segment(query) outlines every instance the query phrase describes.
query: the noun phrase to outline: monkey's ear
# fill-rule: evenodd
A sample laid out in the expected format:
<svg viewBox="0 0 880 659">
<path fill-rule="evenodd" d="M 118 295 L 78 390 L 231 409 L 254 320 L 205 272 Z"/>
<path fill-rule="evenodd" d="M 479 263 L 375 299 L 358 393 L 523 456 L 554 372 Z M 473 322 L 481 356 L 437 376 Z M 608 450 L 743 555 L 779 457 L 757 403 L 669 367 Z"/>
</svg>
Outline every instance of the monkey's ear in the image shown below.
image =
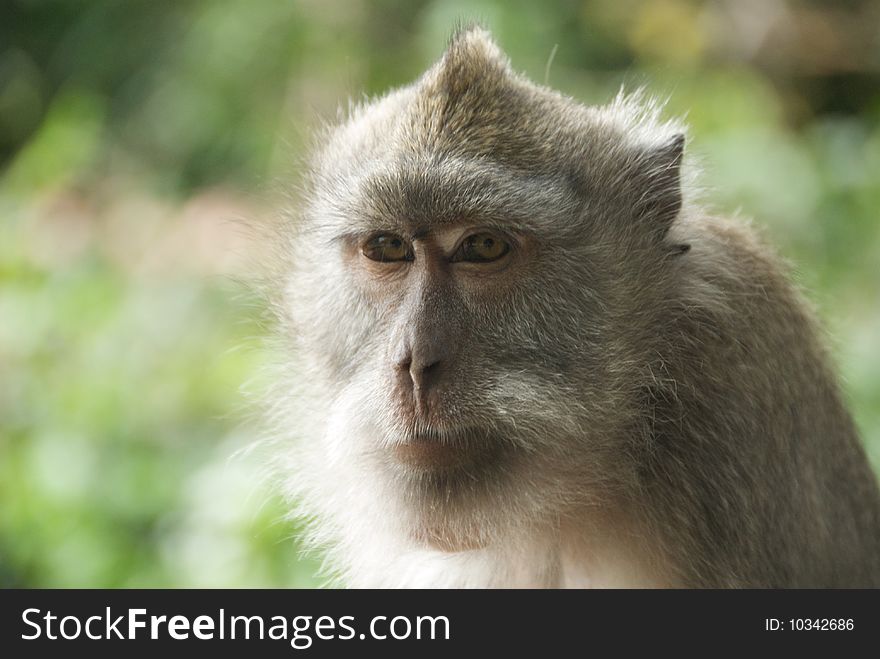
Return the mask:
<svg viewBox="0 0 880 659">
<path fill-rule="evenodd" d="M 680 211 L 682 204 L 680 169 L 685 141 L 684 134 L 676 134 L 662 146 L 653 148 L 644 153 L 640 159 L 640 168 L 639 184 L 642 189 L 636 209 L 638 215 L 647 221 L 661 240 Z"/>
</svg>

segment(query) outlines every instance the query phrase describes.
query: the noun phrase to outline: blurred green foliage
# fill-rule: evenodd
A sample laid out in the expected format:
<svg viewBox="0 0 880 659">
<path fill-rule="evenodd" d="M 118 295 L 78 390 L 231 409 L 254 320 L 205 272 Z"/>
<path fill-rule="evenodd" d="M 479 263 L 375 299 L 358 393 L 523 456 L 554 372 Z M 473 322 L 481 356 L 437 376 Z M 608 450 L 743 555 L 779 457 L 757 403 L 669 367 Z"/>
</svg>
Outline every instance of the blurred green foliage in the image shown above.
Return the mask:
<svg viewBox="0 0 880 659">
<path fill-rule="evenodd" d="M 259 463 L 241 452 L 257 438 L 241 383 L 260 391 L 260 366 L 273 358 L 261 346 L 260 303 L 234 280 L 246 270 L 242 236 L 230 219 L 266 214 L 272 186 L 284 188 L 319 119 L 335 117 L 337 105 L 412 80 L 439 54 L 456 21 L 479 19 L 491 28 L 517 68 L 590 104 L 607 101 L 623 83 L 669 98 L 668 112 L 686 115 L 693 131 L 689 154 L 704 163 L 707 198 L 719 211 L 754 217 L 792 262 L 828 325 L 849 398 L 875 465 L 880 465 L 880 20 L 875 2 L 564 0 L 556 2 L 339 0 L 174 2 L 9 0 L 0 14 L 0 586 L 306 586 L 318 584 L 316 561 L 298 556 L 297 530 L 260 477 Z"/>
</svg>

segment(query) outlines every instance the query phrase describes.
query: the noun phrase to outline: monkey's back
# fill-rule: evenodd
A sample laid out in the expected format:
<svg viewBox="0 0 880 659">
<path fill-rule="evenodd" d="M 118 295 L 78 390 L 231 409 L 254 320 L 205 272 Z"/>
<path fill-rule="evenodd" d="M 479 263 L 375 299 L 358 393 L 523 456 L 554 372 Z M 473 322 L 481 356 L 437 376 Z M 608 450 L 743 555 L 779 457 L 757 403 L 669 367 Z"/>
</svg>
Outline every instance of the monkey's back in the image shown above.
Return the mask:
<svg viewBox="0 0 880 659">
<path fill-rule="evenodd" d="M 703 217 L 678 229 L 690 235 L 692 250 L 677 262 L 660 321 L 666 329 L 655 368 L 665 374 L 650 391 L 650 450 L 646 452 L 643 472 L 646 494 L 661 512 L 647 513 L 671 556 L 704 557 L 677 567 L 686 584 L 702 586 L 807 587 L 880 587 L 880 495 L 877 483 L 843 400 L 813 313 L 781 267 L 779 258 L 757 241 L 747 224 Z"/>
</svg>

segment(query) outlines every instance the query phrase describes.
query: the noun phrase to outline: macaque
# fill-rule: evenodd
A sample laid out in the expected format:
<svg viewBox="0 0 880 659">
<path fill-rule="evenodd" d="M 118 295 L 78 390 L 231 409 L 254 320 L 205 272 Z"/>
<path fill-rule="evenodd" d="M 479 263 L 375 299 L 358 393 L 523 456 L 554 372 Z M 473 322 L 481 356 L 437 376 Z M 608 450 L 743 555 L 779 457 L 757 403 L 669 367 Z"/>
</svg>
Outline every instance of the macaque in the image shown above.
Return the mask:
<svg viewBox="0 0 880 659">
<path fill-rule="evenodd" d="M 711 215 L 694 200 L 695 173 L 684 157 L 685 128 L 643 95 L 619 96 L 606 106 L 588 107 L 516 73 L 484 28 L 472 27 L 455 34 L 442 58 L 414 83 L 359 106 L 326 134 L 312 157 L 302 199 L 276 240 L 279 269 L 275 307 L 287 352 L 272 404 L 273 456 L 285 493 L 309 522 L 311 541 L 326 552 L 327 564 L 340 584 L 359 587 L 880 587 L 880 494 L 812 313 L 778 257 L 745 222 Z"/>
</svg>

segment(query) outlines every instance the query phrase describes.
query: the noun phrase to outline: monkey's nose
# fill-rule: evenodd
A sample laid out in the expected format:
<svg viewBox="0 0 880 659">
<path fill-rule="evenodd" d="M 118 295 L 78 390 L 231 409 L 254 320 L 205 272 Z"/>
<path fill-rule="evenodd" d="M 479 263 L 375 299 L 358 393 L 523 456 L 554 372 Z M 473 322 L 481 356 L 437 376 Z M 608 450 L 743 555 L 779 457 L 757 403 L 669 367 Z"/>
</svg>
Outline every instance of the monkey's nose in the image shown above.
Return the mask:
<svg viewBox="0 0 880 659">
<path fill-rule="evenodd" d="M 394 361 L 402 386 L 411 389 L 414 399 L 418 407 L 424 411 L 426 407 L 428 394 L 436 387 L 443 364 L 443 359 L 439 351 L 431 350 L 406 350 Z"/>
</svg>

